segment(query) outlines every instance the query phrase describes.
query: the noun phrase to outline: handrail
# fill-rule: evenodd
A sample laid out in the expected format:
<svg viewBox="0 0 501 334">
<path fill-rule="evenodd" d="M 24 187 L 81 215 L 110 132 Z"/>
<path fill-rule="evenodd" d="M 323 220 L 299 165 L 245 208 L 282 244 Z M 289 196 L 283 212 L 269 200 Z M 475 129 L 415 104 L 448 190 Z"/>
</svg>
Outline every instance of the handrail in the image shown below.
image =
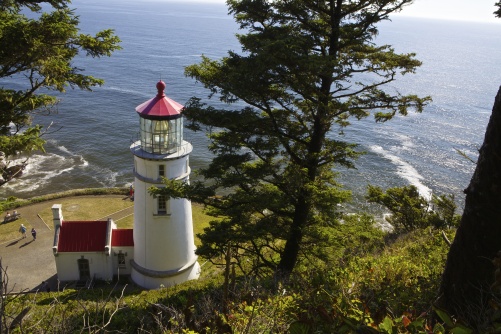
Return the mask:
<svg viewBox="0 0 501 334">
<path fill-rule="evenodd" d="M 133 154 L 141 158 L 164 159 L 168 160 L 171 159 L 176 159 L 180 157 L 184 156 L 190 153 L 193 149 L 192 144 L 184 140 L 183 140 L 182 144 L 175 147 L 171 150 L 165 153 L 154 153 L 148 152 L 143 149 L 142 148 L 140 140 L 134 141 L 136 142 L 131 142 L 130 149 Z"/>
</svg>

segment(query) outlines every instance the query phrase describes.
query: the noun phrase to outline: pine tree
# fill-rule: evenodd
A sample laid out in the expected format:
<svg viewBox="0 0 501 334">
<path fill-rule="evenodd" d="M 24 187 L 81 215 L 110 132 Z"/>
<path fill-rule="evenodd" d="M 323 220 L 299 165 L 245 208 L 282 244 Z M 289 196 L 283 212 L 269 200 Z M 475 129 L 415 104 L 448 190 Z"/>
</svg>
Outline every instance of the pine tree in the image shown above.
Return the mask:
<svg viewBox="0 0 501 334">
<path fill-rule="evenodd" d="M 454 315 L 477 326 L 484 324 L 488 315 L 487 309 L 493 293 L 498 293 L 501 285 L 501 220 L 501 159 L 499 153 L 501 149 L 501 87 L 496 97 L 491 117 L 488 124 L 483 144 L 480 150 L 476 168 L 469 185 L 465 191 L 466 196 L 463 214 L 455 237 L 448 255 L 440 290 L 438 305 Z"/>
<path fill-rule="evenodd" d="M 204 56 L 201 63 L 187 67 L 186 74 L 201 82 L 226 105 L 221 108 L 207 105 L 198 98 L 192 99 L 184 111 L 189 127 L 195 131 L 209 129 L 210 150 L 216 155 L 209 166 L 200 172 L 204 180 L 183 188 L 168 181 L 165 189 L 152 190 L 174 196 L 185 195 L 209 205 L 211 214 L 220 217 L 200 235 L 202 245 L 196 252 L 207 257 L 223 254 L 229 247 L 238 264 L 254 273 L 261 273 L 265 267 L 286 278 L 298 263 L 301 254 L 306 255 L 326 238 L 325 229 L 333 227 L 340 216 L 339 205 L 349 199 L 349 193 L 336 182 L 334 169 L 340 166 L 353 167 L 354 160 L 359 154 L 354 144 L 348 142 L 343 135 L 343 128 L 349 125 L 351 119 L 361 119 L 373 114 L 377 121 L 384 122 L 399 114 L 406 115 L 410 108 L 420 111 L 428 99 L 393 92 L 383 87 L 403 74 L 412 73 L 421 63 L 411 54 L 398 54 L 388 45 L 377 46 L 373 41 L 378 32 L 377 24 L 413 1 L 409 0 L 322 1 L 312 0 L 229 0 L 229 10 L 243 31 L 238 37 L 243 53 L 230 52 L 221 60 L 212 60 Z"/>
<path fill-rule="evenodd" d="M 94 36 L 79 33 L 78 25 L 79 21 L 73 10 L 68 7 L 70 0 L 1 0 L 0 5 L 0 151 L 2 155 L 0 163 L 0 186 L 22 170 L 22 166 L 9 166 L 9 159 L 17 154 L 28 153 L 34 150 L 43 150 L 44 140 L 40 137 L 44 130 L 41 126 L 31 124 L 33 113 L 41 114 L 53 112 L 58 100 L 50 91 L 65 92 L 67 87 L 89 90 L 93 87 L 104 83 L 101 79 L 82 74 L 83 70 L 71 63 L 80 52 L 92 57 L 110 56 L 112 52 L 120 48 L 118 44 L 120 40 L 114 34 L 112 30 L 102 30 Z M 7 87 L 4 78 L 15 78 L 17 88 Z"/>
<path fill-rule="evenodd" d="M 469 185 L 464 191 L 466 195 L 463 215 L 447 258 L 445 269 L 442 278 L 437 305 L 461 320 L 468 322 L 481 331 L 492 319 L 488 309 L 497 308 L 494 296 L 500 293 L 501 281 L 501 161 L 499 152 L 501 152 L 501 86 L 496 96 L 490 119 L 488 123 L 483 143 L 480 149 L 476 168 Z M 496 2 L 497 9 L 494 13 L 496 17 L 501 17 L 501 2 Z"/>
</svg>

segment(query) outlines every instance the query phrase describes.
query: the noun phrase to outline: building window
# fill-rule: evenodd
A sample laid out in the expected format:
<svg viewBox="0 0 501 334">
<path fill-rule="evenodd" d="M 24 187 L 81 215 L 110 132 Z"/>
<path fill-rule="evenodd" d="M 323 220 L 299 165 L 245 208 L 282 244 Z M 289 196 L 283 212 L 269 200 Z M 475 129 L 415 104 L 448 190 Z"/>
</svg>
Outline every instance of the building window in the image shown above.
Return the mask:
<svg viewBox="0 0 501 334">
<path fill-rule="evenodd" d="M 159 165 L 158 167 L 158 171 L 159 177 L 165 177 L 165 165 Z"/>
<path fill-rule="evenodd" d="M 158 214 L 167 214 L 167 207 L 168 205 L 166 197 L 163 195 L 161 195 L 157 197 L 158 204 Z"/>
<path fill-rule="evenodd" d="M 125 254 L 120 251 L 118 254 L 118 267 L 121 268 L 126 268 L 125 255 Z"/>
</svg>

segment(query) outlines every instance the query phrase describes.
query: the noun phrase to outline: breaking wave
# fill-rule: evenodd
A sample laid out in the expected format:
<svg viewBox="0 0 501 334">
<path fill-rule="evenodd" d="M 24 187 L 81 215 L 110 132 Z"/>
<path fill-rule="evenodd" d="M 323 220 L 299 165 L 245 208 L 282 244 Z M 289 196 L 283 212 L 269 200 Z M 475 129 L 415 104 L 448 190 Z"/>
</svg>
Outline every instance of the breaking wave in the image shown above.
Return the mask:
<svg viewBox="0 0 501 334">
<path fill-rule="evenodd" d="M 397 167 L 396 174 L 406 180 L 412 185 L 416 187 L 421 195 L 422 196 L 429 200 L 431 197 L 432 192 L 430 188 L 429 188 L 420 181 L 424 178 L 415 168 L 401 158 L 387 151 L 380 146 L 374 145 L 369 147 L 372 151 L 382 156 L 388 160 Z"/>
</svg>

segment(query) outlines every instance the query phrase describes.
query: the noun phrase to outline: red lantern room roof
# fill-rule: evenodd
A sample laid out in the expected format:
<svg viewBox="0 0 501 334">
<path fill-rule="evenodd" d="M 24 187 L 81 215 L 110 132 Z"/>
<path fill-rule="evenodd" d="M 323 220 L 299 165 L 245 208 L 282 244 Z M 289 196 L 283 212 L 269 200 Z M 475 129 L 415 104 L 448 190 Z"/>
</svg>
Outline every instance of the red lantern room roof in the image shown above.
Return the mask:
<svg viewBox="0 0 501 334">
<path fill-rule="evenodd" d="M 177 102 L 169 98 L 164 94 L 164 90 L 166 85 L 163 81 L 159 81 L 156 86 L 158 91 L 157 95 L 153 98 L 143 103 L 136 107 L 136 111 L 139 113 L 140 117 L 150 119 L 170 119 L 177 118 L 181 116 L 181 110 L 185 107 Z"/>
</svg>

